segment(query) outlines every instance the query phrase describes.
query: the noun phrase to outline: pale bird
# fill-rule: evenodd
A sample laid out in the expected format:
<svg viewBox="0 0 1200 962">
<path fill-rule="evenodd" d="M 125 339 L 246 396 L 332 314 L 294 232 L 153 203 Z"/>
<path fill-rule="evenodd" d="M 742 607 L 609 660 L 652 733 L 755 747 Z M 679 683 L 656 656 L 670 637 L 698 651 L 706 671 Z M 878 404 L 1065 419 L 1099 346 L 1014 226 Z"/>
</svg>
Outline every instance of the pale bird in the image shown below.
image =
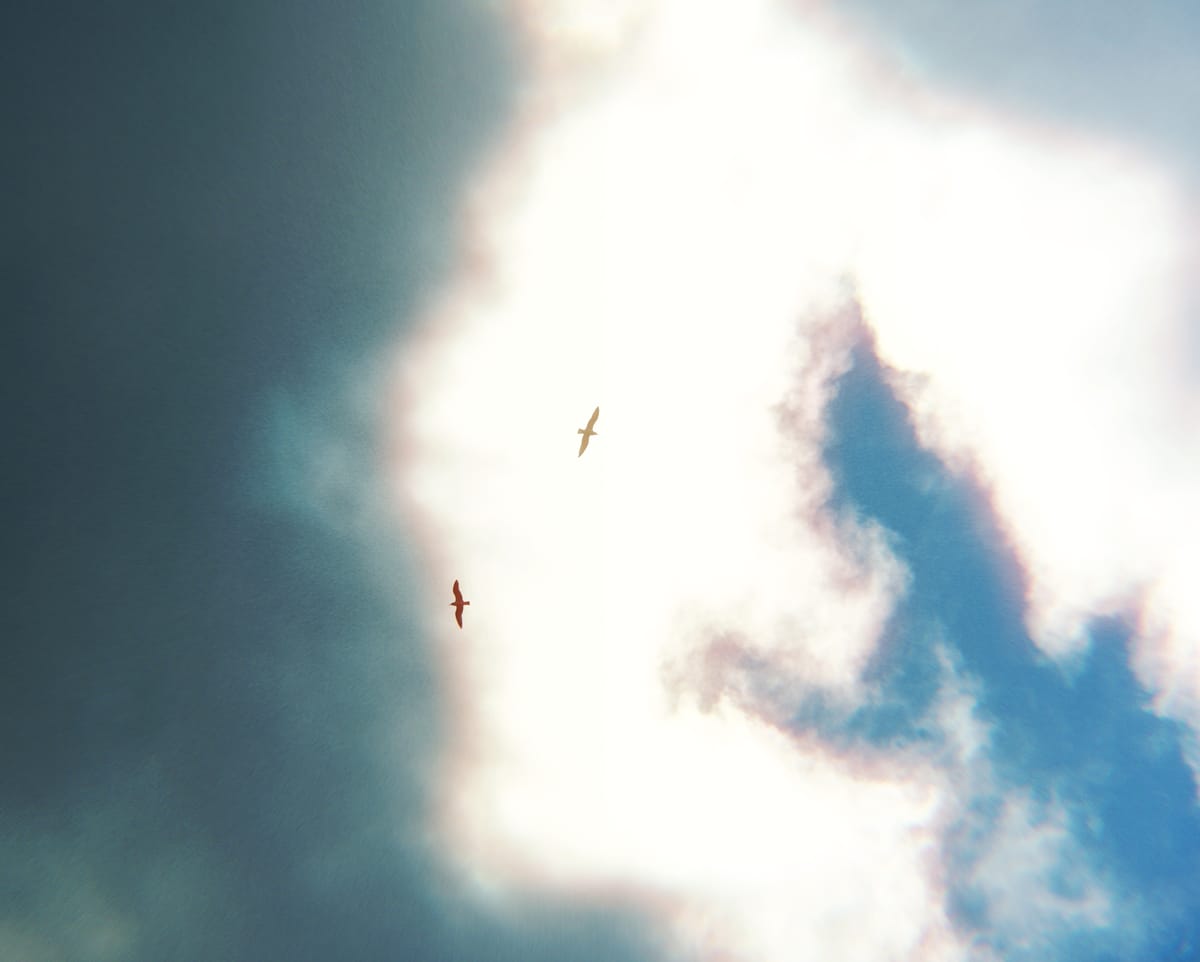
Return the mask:
<svg viewBox="0 0 1200 962">
<path fill-rule="evenodd" d="M 599 407 L 597 407 L 593 413 L 585 429 L 578 429 L 577 433 L 583 435 L 580 446 L 578 456 L 582 456 L 588 445 L 591 436 L 599 434 L 592 429 L 599 416 Z"/>
</svg>

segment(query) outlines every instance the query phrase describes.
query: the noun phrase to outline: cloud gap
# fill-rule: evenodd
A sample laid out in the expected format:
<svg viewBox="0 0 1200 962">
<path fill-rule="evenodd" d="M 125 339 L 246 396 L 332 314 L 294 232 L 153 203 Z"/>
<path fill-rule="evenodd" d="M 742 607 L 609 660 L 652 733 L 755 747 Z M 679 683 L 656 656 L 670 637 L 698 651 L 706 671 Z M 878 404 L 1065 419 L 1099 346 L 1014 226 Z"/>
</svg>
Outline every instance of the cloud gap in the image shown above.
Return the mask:
<svg viewBox="0 0 1200 962">
<path fill-rule="evenodd" d="M 888 528 L 893 548 L 911 571 L 912 583 L 867 674 L 879 684 L 877 699 L 849 718 L 839 737 L 879 744 L 935 743 L 943 735 L 929 727 L 928 708 L 936 692 L 938 650 L 944 646 L 975 687 L 978 712 L 990 722 L 995 772 L 1005 790 L 1028 789 L 1034 808 L 1058 801 L 1070 816 L 1069 833 L 1111 872 L 1128 899 L 1138 902 L 1163 932 L 1154 945 L 1198 939 L 1200 822 L 1185 754 L 1184 725 L 1153 713 L 1150 696 L 1130 664 L 1131 624 L 1119 618 L 1095 618 L 1089 625 L 1091 647 L 1066 663 L 1051 662 L 1032 644 L 1023 623 L 1024 573 L 1002 536 L 987 498 L 971 475 L 951 472 L 918 443 L 906 410 L 888 385 L 893 373 L 880 363 L 868 338 L 855 346 L 852 367 L 840 378 L 829 412 L 831 431 L 824 450 L 835 484 L 831 497 L 838 510 L 869 516 Z M 951 866 L 1000 825 L 1004 812 L 997 795 L 984 795 L 972 801 L 956 842 L 947 847 Z M 968 927 L 987 924 L 987 898 L 969 887 L 955 896 L 955 916 Z M 811 712 L 795 718 L 802 727 L 822 720 Z"/>
</svg>

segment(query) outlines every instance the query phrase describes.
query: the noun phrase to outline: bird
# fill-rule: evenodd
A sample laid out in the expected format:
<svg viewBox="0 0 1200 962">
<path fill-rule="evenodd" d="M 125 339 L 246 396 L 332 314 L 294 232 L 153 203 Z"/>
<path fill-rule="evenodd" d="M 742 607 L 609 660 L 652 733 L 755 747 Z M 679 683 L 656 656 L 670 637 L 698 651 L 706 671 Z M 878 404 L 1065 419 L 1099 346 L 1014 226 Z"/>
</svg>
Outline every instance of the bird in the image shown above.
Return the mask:
<svg viewBox="0 0 1200 962">
<path fill-rule="evenodd" d="M 592 429 L 599 416 L 599 407 L 597 407 L 593 413 L 585 429 L 578 429 L 577 433 L 583 435 L 579 450 L 578 456 L 582 456 L 588 445 L 590 437 L 599 434 Z"/>
<path fill-rule="evenodd" d="M 450 606 L 455 607 L 455 617 L 459 628 L 463 628 L 463 623 L 462 619 L 463 613 L 463 607 L 469 605 L 470 601 L 464 601 L 460 589 L 458 580 L 455 579 L 452 590 L 456 601 L 451 602 Z"/>
</svg>

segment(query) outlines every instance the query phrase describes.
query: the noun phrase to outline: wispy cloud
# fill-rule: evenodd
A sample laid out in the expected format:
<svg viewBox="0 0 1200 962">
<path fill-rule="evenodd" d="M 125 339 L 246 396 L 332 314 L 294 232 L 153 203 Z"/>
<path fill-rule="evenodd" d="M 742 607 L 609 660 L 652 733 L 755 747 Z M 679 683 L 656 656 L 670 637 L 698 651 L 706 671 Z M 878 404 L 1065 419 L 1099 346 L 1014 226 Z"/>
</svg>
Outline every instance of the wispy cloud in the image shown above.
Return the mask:
<svg viewBox="0 0 1200 962">
<path fill-rule="evenodd" d="M 934 649 L 940 677 L 938 696 L 921 723 L 934 737 L 930 750 L 941 766 L 956 802 L 942 839 L 949 894 L 965 930 L 972 932 L 972 956 L 1012 960 L 1061 956 L 1070 937 L 1080 931 L 1100 931 L 1110 950 L 1135 944 L 1141 922 L 1135 907 L 1121 904 L 1117 883 L 1083 842 L 1080 824 L 1087 812 L 1073 810 L 1052 792 L 1040 794 L 1001 775 L 994 762 L 993 725 L 983 721 L 978 710 L 981 683 L 966 673 L 940 641 Z"/>
</svg>

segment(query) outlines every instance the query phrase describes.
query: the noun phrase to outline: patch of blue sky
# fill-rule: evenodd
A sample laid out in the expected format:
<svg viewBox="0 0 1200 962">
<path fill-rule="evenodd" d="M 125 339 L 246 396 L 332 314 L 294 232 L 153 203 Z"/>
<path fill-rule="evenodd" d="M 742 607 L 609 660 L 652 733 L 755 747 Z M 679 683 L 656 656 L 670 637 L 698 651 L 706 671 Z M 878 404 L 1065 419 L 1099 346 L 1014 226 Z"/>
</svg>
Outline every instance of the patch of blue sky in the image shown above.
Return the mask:
<svg viewBox="0 0 1200 962">
<path fill-rule="evenodd" d="M 926 720 L 944 676 L 940 652 L 949 651 L 955 670 L 972 684 L 977 716 L 989 729 L 988 751 L 1000 792 L 1027 791 L 1037 805 L 1056 801 L 1068 812 L 1071 837 L 1116 885 L 1117 896 L 1147 922 L 1136 960 L 1200 960 L 1200 818 L 1192 777 L 1183 759 L 1177 724 L 1154 715 L 1128 661 L 1128 627 L 1113 619 L 1093 622 L 1088 652 L 1066 668 L 1050 662 L 1033 644 L 1022 623 L 1023 581 L 1019 565 L 1001 535 L 984 496 L 969 480 L 952 476 L 933 455 L 919 447 L 905 410 L 890 391 L 869 343 L 857 347 L 852 368 L 841 378 L 830 412 L 831 432 L 825 455 L 835 479 L 834 509 L 873 519 L 889 531 L 894 551 L 911 571 L 912 581 L 870 671 L 881 692 L 880 700 L 840 723 L 818 707 L 802 710 L 795 722 L 817 724 L 831 738 L 881 745 L 910 744 L 939 737 Z M 949 856 L 951 875 L 964 873 L 1003 814 L 999 795 L 983 793 Z M 1110 947 L 1104 932 L 1082 924 L 1055 946 L 1057 959 L 1132 959 L 1125 950 Z M 964 926 L 987 930 L 988 900 L 969 885 L 958 892 L 953 909 Z M 991 945 L 1011 958 L 1014 946 Z"/>
</svg>

